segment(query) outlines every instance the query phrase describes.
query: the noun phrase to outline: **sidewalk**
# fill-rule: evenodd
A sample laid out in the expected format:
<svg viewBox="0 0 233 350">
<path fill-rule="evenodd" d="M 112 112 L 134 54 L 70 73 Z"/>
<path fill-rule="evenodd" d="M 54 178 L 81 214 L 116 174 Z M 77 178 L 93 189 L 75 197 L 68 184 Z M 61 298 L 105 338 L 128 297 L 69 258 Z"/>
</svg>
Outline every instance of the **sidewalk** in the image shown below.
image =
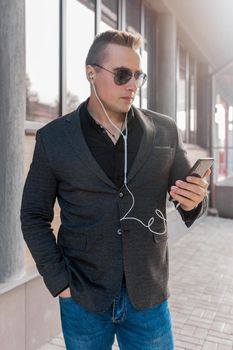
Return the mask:
<svg viewBox="0 0 233 350">
<path fill-rule="evenodd" d="M 178 350 L 184 349 L 195 350 L 233 350 L 233 220 L 224 219 L 218 218 L 208 217 L 203 220 L 178 241 L 170 244 L 170 289 L 171 293 L 170 302 L 175 338 L 175 348 Z M 58 336 L 39 350 L 60 350 L 65 349 L 63 338 L 61 334 Z M 114 345 L 113 350 L 118 349 L 117 345 Z"/>
</svg>

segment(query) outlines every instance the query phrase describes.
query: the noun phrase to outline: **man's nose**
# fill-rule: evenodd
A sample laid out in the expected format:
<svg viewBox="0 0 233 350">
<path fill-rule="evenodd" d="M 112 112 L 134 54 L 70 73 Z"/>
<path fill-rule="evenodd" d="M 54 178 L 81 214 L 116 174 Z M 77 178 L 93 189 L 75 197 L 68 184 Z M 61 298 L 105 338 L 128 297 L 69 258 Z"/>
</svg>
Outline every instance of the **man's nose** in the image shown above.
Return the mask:
<svg viewBox="0 0 233 350">
<path fill-rule="evenodd" d="M 138 89 L 135 78 L 133 75 L 127 84 L 127 89 L 132 91 L 136 91 Z"/>
</svg>

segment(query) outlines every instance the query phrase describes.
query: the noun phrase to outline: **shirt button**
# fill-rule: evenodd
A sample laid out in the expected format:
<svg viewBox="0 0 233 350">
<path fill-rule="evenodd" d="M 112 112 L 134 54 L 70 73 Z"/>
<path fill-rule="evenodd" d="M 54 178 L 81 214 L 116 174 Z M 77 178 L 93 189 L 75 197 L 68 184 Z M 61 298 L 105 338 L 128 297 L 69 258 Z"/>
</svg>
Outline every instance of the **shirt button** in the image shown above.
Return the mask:
<svg viewBox="0 0 233 350">
<path fill-rule="evenodd" d="M 117 232 L 118 235 L 122 235 L 123 231 L 122 229 L 118 229 Z"/>
<path fill-rule="evenodd" d="M 123 192 L 120 192 L 119 195 L 120 198 L 123 198 L 124 196 Z"/>
</svg>

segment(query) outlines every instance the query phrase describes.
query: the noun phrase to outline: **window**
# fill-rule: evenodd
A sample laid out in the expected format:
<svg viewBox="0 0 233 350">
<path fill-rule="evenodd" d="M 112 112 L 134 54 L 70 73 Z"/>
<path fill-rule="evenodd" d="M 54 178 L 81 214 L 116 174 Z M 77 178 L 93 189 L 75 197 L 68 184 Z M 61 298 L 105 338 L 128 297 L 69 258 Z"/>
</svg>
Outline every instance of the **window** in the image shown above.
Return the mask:
<svg viewBox="0 0 233 350">
<path fill-rule="evenodd" d="M 196 68 L 195 61 L 191 59 L 189 61 L 189 124 L 188 122 L 189 128 L 189 136 L 188 134 L 189 143 L 193 143 L 194 144 L 196 143 L 197 135 L 197 130 L 196 109 Z"/>
<path fill-rule="evenodd" d="M 233 106 L 231 106 L 229 107 L 228 116 L 228 157 L 227 155 L 228 163 L 228 176 L 233 176 Z"/>
<path fill-rule="evenodd" d="M 126 3 L 126 30 L 130 32 L 140 32 L 140 15 L 141 13 L 140 0 L 127 0 Z"/>
<path fill-rule="evenodd" d="M 26 0 L 26 119 L 31 121 L 44 122 L 50 121 L 58 116 L 59 67 L 59 0 L 53 0 L 47 1 L 45 0 Z"/>
<path fill-rule="evenodd" d="M 85 61 L 89 48 L 91 45 L 94 38 L 95 17 L 94 12 L 95 7 L 94 4 L 94 0 L 83 1 L 69 0 L 67 3 L 67 34 L 66 45 L 67 49 L 66 66 L 67 77 L 66 108 L 66 112 L 69 112 L 73 110 L 84 100 L 89 96 L 90 92 L 89 82 L 87 80 L 85 73 Z"/>
<path fill-rule="evenodd" d="M 140 17 L 141 11 L 140 0 L 127 0 L 126 3 L 126 30 L 130 32 L 141 32 L 140 27 Z M 136 95 L 135 97 L 134 104 L 136 107 L 140 107 L 140 91 L 138 90 Z M 146 59 L 146 53 L 145 51 L 143 59 L 144 65 L 143 69 L 145 67 L 147 62 Z"/>
<path fill-rule="evenodd" d="M 197 86 L 196 79 L 196 61 L 185 51 L 183 47 L 179 46 L 178 52 L 177 67 L 177 125 L 181 132 L 184 142 L 191 143 L 195 144 L 197 137 L 197 113 L 196 90 Z"/>
<path fill-rule="evenodd" d="M 224 179 L 233 175 L 233 129 L 232 125 L 233 121 L 233 107 L 228 105 L 224 99 L 219 95 L 217 95 L 217 103 L 215 107 L 214 134 L 214 146 L 215 168 L 215 180 L 218 181 L 224 180 Z"/>
<path fill-rule="evenodd" d="M 116 0 L 102 0 L 101 9 L 101 15 L 100 32 L 107 31 L 105 30 L 117 29 L 118 9 L 118 1 Z"/>
<path fill-rule="evenodd" d="M 183 140 L 186 141 L 186 106 L 187 101 L 186 100 L 186 54 L 184 50 L 180 47 L 179 46 L 178 55 L 178 61 L 177 68 L 178 70 L 177 74 L 178 78 L 177 83 L 177 125 L 181 132 L 183 137 Z"/>
<path fill-rule="evenodd" d="M 156 23 L 155 16 L 153 12 L 150 8 L 144 5 L 143 11 L 144 15 L 143 26 L 142 30 L 143 36 L 143 44 L 141 52 L 142 58 L 142 67 L 143 71 L 147 74 L 147 80 L 141 89 L 141 108 L 150 108 L 148 102 L 149 96 L 148 95 L 149 91 L 154 91 L 155 71 L 155 39 L 156 35 L 155 31 L 156 27 Z M 150 101 L 152 105 L 152 101 Z"/>
</svg>

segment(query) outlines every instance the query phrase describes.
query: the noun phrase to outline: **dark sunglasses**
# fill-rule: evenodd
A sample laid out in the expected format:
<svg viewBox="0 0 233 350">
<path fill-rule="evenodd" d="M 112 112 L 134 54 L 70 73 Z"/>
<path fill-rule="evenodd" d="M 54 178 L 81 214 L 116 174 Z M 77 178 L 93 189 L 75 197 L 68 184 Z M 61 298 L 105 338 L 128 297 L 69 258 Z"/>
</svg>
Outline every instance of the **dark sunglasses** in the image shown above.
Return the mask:
<svg viewBox="0 0 233 350">
<path fill-rule="evenodd" d="M 116 85 L 123 85 L 130 81 L 131 78 L 134 77 L 136 84 L 138 88 L 142 87 L 145 82 L 147 78 L 147 75 L 144 73 L 140 71 L 137 71 L 133 73 L 130 69 L 122 67 L 123 68 L 116 68 L 114 72 L 107 69 L 97 64 L 93 64 L 91 65 L 96 66 L 114 75 L 114 81 Z"/>
</svg>

